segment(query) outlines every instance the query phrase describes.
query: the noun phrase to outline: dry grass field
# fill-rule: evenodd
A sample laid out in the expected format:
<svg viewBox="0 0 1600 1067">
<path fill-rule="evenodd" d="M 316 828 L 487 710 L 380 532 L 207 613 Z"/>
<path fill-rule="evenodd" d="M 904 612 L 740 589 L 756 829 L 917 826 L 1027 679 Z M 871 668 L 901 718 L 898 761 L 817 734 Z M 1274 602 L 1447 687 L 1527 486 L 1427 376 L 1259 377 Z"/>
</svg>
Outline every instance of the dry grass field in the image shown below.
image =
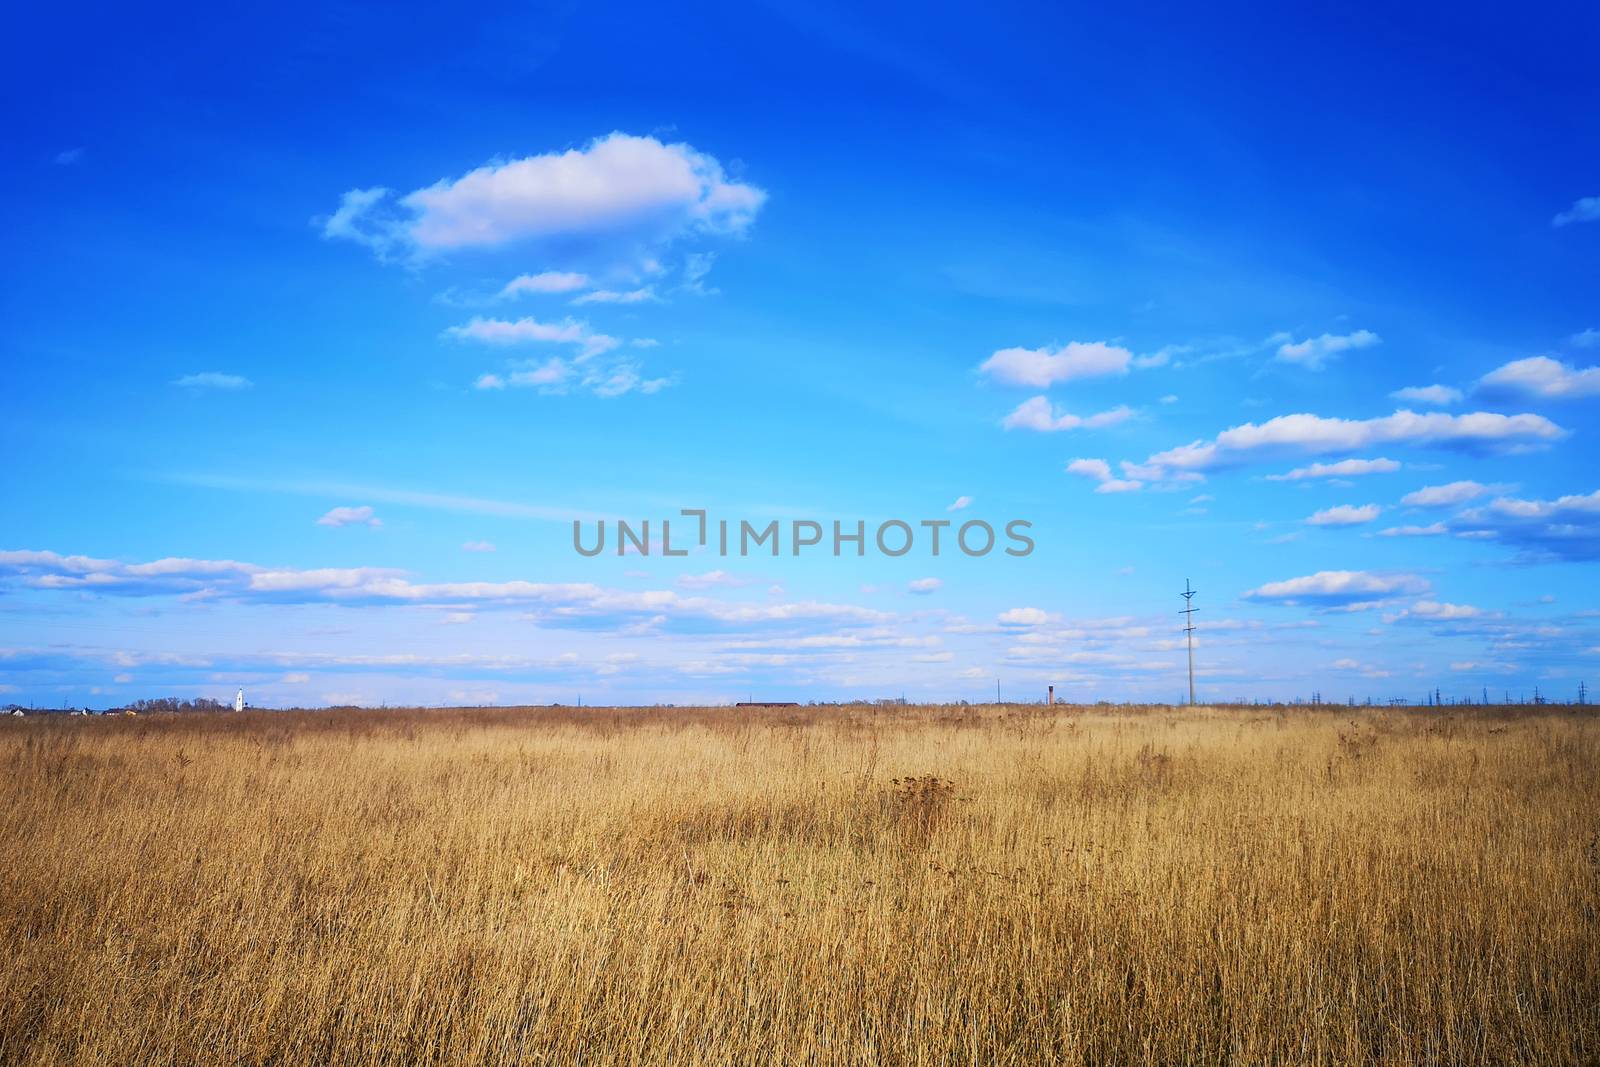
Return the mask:
<svg viewBox="0 0 1600 1067">
<path fill-rule="evenodd" d="M 1600 1051 L 1600 720 L 1576 710 L 909 708 L 357 711 L 3 721 L 0 733 L 0 1064 L 1597 1064 Z"/>
</svg>

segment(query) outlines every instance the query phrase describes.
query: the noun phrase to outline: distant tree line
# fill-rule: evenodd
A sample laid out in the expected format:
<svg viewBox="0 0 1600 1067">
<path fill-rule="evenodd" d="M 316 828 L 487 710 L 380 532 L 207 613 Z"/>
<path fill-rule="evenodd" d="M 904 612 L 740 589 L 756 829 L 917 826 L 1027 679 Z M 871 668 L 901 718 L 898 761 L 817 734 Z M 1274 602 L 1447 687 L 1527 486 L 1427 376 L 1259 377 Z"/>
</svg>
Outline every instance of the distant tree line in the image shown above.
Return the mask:
<svg viewBox="0 0 1600 1067">
<path fill-rule="evenodd" d="M 142 714 L 159 713 L 212 712 L 229 710 L 231 705 L 206 697 L 185 700 L 173 697 L 162 698 L 137 700 L 115 710 L 132 711 Z"/>
</svg>

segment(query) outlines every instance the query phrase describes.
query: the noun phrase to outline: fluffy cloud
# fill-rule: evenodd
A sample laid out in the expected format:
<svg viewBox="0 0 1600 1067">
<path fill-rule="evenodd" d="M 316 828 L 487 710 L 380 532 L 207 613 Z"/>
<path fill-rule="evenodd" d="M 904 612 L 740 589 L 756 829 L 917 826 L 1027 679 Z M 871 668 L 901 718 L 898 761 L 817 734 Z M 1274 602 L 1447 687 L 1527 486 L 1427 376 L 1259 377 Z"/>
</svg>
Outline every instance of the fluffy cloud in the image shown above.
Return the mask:
<svg viewBox="0 0 1600 1067">
<path fill-rule="evenodd" d="M 1413 403 L 1434 406 L 1447 406 L 1459 402 L 1463 397 L 1462 392 L 1455 388 L 1438 384 L 1425 386 L 1402 388 L 1389 394 L 1389 398 L 1406 403 Z"/>
<path fill-rule="evenodd" d="M 1600 490 L 1584 495 L 1571 495 L 1548 501 L 1500 497 L 1483 506 L 1466 511 L 1449 522 L 1451 530 L 1461 536 L 1494 541 L 1520 549 L 1524 558 L 1530 561 L 1560 560 L 1583 562 L 1600 561 Z"/>
<path fill-rule="evenodd" d="M 1015 626 L 1030 627 L 1043 625 L 1050 621 L 1050 615 L 1041 609 L 1030 607 L 1020 607 L 1006 610 L 998 616 L 997 621 L 1003 626 Z"/>
<path fill-rule="evenodd" d="M 728 178 L 720 161 L 683 143 L 671 144 L 618 132 L 596 139 L 584 147 L 493 163 L 398 197 L 386 187 L 349 191 L 323 226 L 324 237 L 363 243 L 384 259 L 419 258 L 442 252 L 534 242 L 573 258 L 595 254 L 613 264 L 644 262 L 667 243 L 696 234 L 738 234 L 747 229 L 766 199 L 764 190 Z"/>
<path fill-rule="evenodd" d="M 1470 480 L 1463 480 L 1442 485 L 1425 487 L 1405 495 L 1400 501 L 1401 505 L 1430 508 L 1454 506 L 1477 498 L 1490 491 L 1490 487 Z"/>
<path fill-rule="evenodd" d="M 1552 442 L 1566 436 L 1566 431 L 1541 415 L 1529 414 L 1506 415 L 1488 412 L 1453 415 L 1400 410 L 1391 415 L 1369 419 L 1328 418 L 1311 414 L 1293 414 L 1276 417 L 1261 424 L 1248 423 L 1222 431 L 1211 441 L 1198 441 L 1153 455 L 1138 470 L 1153 477 L 1174 472 L 1199 472 L 1242 464 L 1287 453 L 1321 454 L 1353 451 L 1390 444 L 1404 444 L 1481 451 L 1516 451 Z"/>
<path fill-rule="evenodd" d="M 1142 483 L 1136 480 L 1127 480 L 1115 478 L 1107 462 L 1102 459 L 1090 458 L 1072 460 L 1065 468 L 1066 472 L 1088 478 L 1099 483 L 1095 491 L 1099 493 L 1116 493 L 1137 491 L 1142 487 Z"/>
<path fill-rule="evenodd" d="M 1023 402 L 1001 422 L 1004 429 L 1025 429 L 1040 432 L 1054 432 L 1078 429 L 1094 429 L 1118 424 L 1132 417 L 1135 413 L 1127 406 L 1121 406 L 1086 417 L 1055 410 L 1045 396 L 1037 396 Z"/>
<path fill-rule="evenodd" d="M 1510 362 L 1485 375 L 1478 383 L 1479 391 L 1492 395 L 1549 399 L 1573 399 L 1600 395 L 1600 367 L 1578 369 L 1547 356 L 1536 356 Z"/>
<path fill-rule="evenodd" d="M 1380 513 L 1380 508 L 1375 503 L 1361 506 L 1340 505 L 1317 511 L 1305 520 L 1306 525 L 1330 527 L 1340 527 L 1363 524 L 1375 520 Z"/>
<path fill-rule="evenodd" d="M 935 577 L 925 577 L 908 582 L 907 588 L 910 593 L 924 595 L 933 593 L 940 589 L 943 584 L 941 580 Z"/>
<path fill-rule="evenodd" d="M 1299 342 L 1287 341 L 1278 348 L 1276 355 L 1277 360 L 1295 364 L 1319 371 L 1329 358 L 1343 351 L 1367 348 L 1380 343 L 1381 339 L 1377 334 L 1366 330 L 1359 330 L 1347 335 L 1336 335 L 1326 334 Z"/>
<path fill-rule="evenodd" d="M 1126 374 L 1133 357 L 1128 349 L 1102 342 L 1070 342 L 1057 348 L 1044 347 L 1036 349 L 1014 347 L 996 351 L 979 368 L 979 372 L 1005 384 L 1044 388 L 1059 383 L 1077 379 Z"/>
<path fill-rule="evenodd" d="M 1384 574 L 1362 571 L 1321 571 L 1311 575 L 1265 584 L 1243 594 L 1248 599 L 1294 606 L 1303 604 L 1333 608 L 1356 609 L 1371 607 L 1399 596 L 1420 594 L 1428 591 L 1429 583 L 1419 576 L 1411 574 Z"/>
<path fill-rule="evenodd" d="M 578 272 L 546 271 L 538 274 L 523 274 L 507 283 L 498 294 L 500 299 L 510 299 L 525 293 L 554 294 L 573 292 L 586 288 L 590 283 L 588 276 Z"/>
<path fill-rule="evenodd" d="M 194 389 L 214 389 L 228 391 L 235 391 L 252 387 L 254 383 L 242 376 L 211 371 L 181 376 L 171 383 L 178 387 Z"/>
<path fill-rule="evenodd" d="M 1285 474 L 1265 476 L 1270 481 L 1298 481 L 1310 479 L 1341 478 L 1380 473 L 1391 473 L 1400 469 L 1401 464 L 1388 458 L 1358 459 L 1353 458 L 1332 463 L 1314 463 L 1304 467 L 1293 469 Z"/>
<path fill-rule="evenodd" d="M 319 526 L 340 527 L 354 525 L 365 525 L 371 527 L 382 526 L 381 520 L 375 517 L 373 508 L 369 506 L 352 507 L 348 506 L 334 507 L 315 521 Z"/>
<path fill-rule="evenodd" d="M 1554 216 L 1551 221 L 1552 226 L 1561 227 L 1577 222 L 1586 222 L 1600 220 L 1600 196 L 1579 198 L 1569 209 Z"/>
</svg>

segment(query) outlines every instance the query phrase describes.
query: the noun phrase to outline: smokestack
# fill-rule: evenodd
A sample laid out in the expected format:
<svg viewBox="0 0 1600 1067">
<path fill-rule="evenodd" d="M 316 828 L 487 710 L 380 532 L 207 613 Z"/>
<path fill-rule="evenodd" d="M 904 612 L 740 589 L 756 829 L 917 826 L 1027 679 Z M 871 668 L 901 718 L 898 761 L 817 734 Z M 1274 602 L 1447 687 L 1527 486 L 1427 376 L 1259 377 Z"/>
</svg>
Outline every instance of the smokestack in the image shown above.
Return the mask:
<svg viewBox="0 0 1600 1067">
<path fill-rule="evenodd" d="M 1054 696 L 1054 688 L 1053 684 L 1047 687 L 1047 705 L 1053 705 L 1054 701 L 1053 694 Z"/>
</svg>

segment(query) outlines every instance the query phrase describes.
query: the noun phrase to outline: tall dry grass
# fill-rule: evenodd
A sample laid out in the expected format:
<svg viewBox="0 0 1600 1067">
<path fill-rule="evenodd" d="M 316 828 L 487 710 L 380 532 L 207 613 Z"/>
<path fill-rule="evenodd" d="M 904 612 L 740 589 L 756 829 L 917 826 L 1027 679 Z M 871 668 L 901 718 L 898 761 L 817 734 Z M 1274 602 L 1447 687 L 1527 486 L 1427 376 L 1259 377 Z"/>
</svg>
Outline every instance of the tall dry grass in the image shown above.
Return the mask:
<svg viewBox="0 0 1600 1067">
<path fill-rule="evenodd" d="M 546 710 L 293 713 L 0 723 L 0 1062 L 36 1064 L 675 1064 L 1600 1063 L 1600 724 L 1580 713 L 1058 709 Z"/>
</svg>

